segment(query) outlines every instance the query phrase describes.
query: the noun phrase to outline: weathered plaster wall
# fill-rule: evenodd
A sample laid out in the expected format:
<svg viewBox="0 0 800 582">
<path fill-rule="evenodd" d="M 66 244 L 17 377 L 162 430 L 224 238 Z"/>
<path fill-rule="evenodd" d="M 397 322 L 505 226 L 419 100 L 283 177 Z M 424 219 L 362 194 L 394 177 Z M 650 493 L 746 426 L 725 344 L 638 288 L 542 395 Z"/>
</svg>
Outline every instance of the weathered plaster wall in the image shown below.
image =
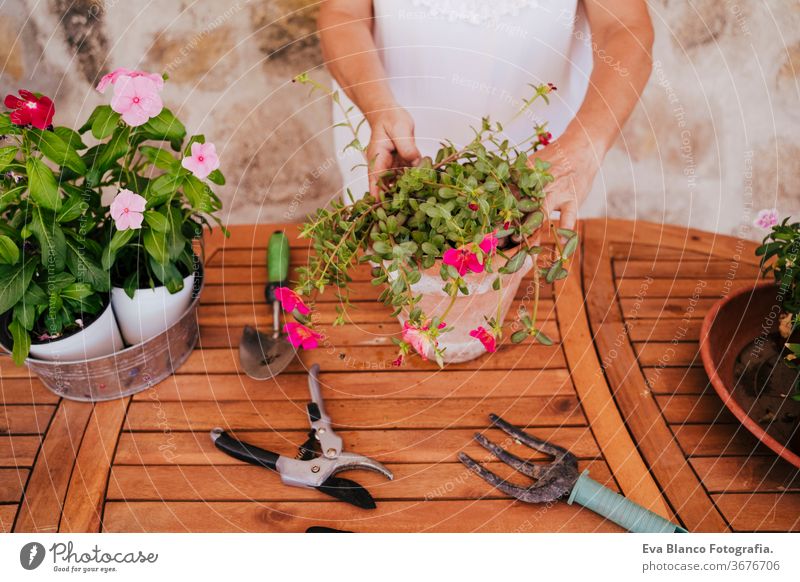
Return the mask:
<svg viewBox="0 0 800 582">
<path fill-rule="evenodd" d="M 0 89 L 3 94 L 23 86 L 55 97 L 59 123 L 75 124 L 104 99 L 90 90 L 100 75 L 120 65 L 170 73 L 164 100 L 196 131 L 203 132 L 218 145 L 229 181 L 222 191 L 231 222 L 297 220 L 336 194 L 340 183 L 331 143 L 329 106 L 323 101 L 307 98 L 304 90 L 290 84 L 293 74 L 320 65 L 321 58 L 314 32 L 315 1 L 307 0 L 149 0 L 5 0 L 0 6 Z M 655 70 L 643 99 L 606 161 L 587 213 L 599 212 L 695 226 L 733 233 L 752 220 L 752 209 L 775 206 L 783 211 L 798 213 L 800 166 L 800 89 L 800 2 L 793 0 L 651 0 L 651 10 L 656 27 Z"/>
</svg>

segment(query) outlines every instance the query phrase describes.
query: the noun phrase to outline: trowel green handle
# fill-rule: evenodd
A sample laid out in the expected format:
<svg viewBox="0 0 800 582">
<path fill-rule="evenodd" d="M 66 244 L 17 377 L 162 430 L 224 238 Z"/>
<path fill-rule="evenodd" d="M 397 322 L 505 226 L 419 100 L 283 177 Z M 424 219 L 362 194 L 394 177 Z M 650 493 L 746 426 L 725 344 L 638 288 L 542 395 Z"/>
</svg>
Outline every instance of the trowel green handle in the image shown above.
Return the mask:
<svg viewBox="0 0 800 582">
<path fill-rule="evenodd" d="M 266 294 L 268 302 L 275 302 L 274 290 L 279 287 L 287 284 L 290 255 L 288 237 L 282 232 L 276 232 L 271 235 L 268 243 L 267 256 L 268 284 L 266 290 Z"/>
<path fill-rule="evenodd" d="M 593 511 L 626 529 L 635 533 L 687 533 L 685 529 L 670 522 L 662 517 L 627 499 L 590 478 L 587 471 L 583 472 L 576 483 L 568 500 L 569 504 L 576 503 Z"/>
</svg>

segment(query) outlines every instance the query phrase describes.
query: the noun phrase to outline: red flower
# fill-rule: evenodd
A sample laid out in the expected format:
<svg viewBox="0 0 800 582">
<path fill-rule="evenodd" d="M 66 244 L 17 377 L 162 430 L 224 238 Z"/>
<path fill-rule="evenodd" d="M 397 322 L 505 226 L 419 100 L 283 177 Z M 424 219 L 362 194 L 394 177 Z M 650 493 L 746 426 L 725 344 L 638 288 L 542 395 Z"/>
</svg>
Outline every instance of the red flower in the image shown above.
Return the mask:
<svg viewBox="0 0 800 582">
<path fill-rule="evenodd" d="M 491 353 L 496 352 L 496 338 L 482 326 L 468 332 L 470 336 L 479 340 L 487 351 Z"/>
<path fill-rule="evenodd" d="M 475 252 L 470 251 L 468 247 L 462 247 L 458 249 L 449 249 L 443 253 L 443 263 L 455 267 L 459 275 L 463 276 L 469 271 L 477 273 L 483 272 L 484 266 L 479 260 Z"/>
<path fill-rule="evenodd" d="M 550 144 L 552 139 L 552 134 L 549 132 L 544 132 L 544 133 L 538 135 L 539 141 L 539 142 L 542 146 L 546 146 Z"/>
<path fill-rule="evenodd" d="M 17 125 L 22 126 L 31 125 L 39 129 L 45 129 L 52 124 L 55 111 L 54 104 L 48 97 L 44 96 L 38 97 L 30 91 L 24 90 L 19 90 L 20 98 L 10 94 L 5 97 L 4 103 L 6 107 L 13 110 L 10 115 L 11 122 Z"/>
<path fill-rule="evenodd" d="M 400 353 L 396 359 L 392 361 L 392 365 L 396 367 L 401 367 L 404 361 L 404 354 Z"/>
<path fill-rule="evenodd" d="M 301 347 L 306 350 L 314 349 L 318 347 L 319 341 L 323 339 L 322 335 L 299 323 L 295 322 L 285 323 L 284 330 L 291 345 L 296 348 Z"/>
<path fill-rule="evenodd" d="M 469 202 L 468 204 L 468 208 L 472 211 L 477 211 L 479 208 L 478 204 L 475 202 Z"/>
</svg>

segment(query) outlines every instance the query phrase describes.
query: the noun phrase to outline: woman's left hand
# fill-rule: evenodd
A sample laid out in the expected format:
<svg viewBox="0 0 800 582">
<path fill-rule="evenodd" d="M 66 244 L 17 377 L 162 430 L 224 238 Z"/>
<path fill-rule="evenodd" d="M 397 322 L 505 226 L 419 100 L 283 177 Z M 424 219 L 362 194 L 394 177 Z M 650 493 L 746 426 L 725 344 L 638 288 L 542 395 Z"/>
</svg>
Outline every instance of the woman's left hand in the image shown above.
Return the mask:
<svg viewBox="0 0 800 582">
<path fill-rule="evenodd" d="M 595 150 L 589 140 L 568 130 L 559 138 L 529 157 L 529 165 L 537 158 L 550 163 L 549 171 L 555 179 L 545 189 L 546 196 L 545 207 L 548 216 L 555 210 L 560 211 L 559 227 L 574 230 L 577 222 L 578 210 L 589 194 L 596 174 L 599 169 L 602 157 L 601 153 Z"/>
</svg>

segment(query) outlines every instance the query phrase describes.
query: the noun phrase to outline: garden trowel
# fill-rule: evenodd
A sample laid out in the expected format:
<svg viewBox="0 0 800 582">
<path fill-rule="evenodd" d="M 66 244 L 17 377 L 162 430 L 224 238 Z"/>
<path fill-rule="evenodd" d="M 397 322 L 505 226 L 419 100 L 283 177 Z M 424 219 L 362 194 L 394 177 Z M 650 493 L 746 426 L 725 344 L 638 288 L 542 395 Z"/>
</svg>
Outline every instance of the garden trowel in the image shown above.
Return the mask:
<svg viewBox="0 0 800 582">
<path fill-rule="evenodd" d="M 295 355 L 295 349 L 281 333 L 281 305 L 275 295 L 275 289 L 287 285 L 289 258 L 289 242 L 284 232 L 274 232 L 269 240 L 267 254 L 268 281 L 265 290 L 267 302 L 271 303 L 273 311 L 273 334 L 265 334 L 250 326 L 245 326 L 240 340 L 239 351 L 240 362 L 243 370 L 250 377 L 257 380 L 265 380 L 273 377 L 282 372 Z"/>
</svg>

